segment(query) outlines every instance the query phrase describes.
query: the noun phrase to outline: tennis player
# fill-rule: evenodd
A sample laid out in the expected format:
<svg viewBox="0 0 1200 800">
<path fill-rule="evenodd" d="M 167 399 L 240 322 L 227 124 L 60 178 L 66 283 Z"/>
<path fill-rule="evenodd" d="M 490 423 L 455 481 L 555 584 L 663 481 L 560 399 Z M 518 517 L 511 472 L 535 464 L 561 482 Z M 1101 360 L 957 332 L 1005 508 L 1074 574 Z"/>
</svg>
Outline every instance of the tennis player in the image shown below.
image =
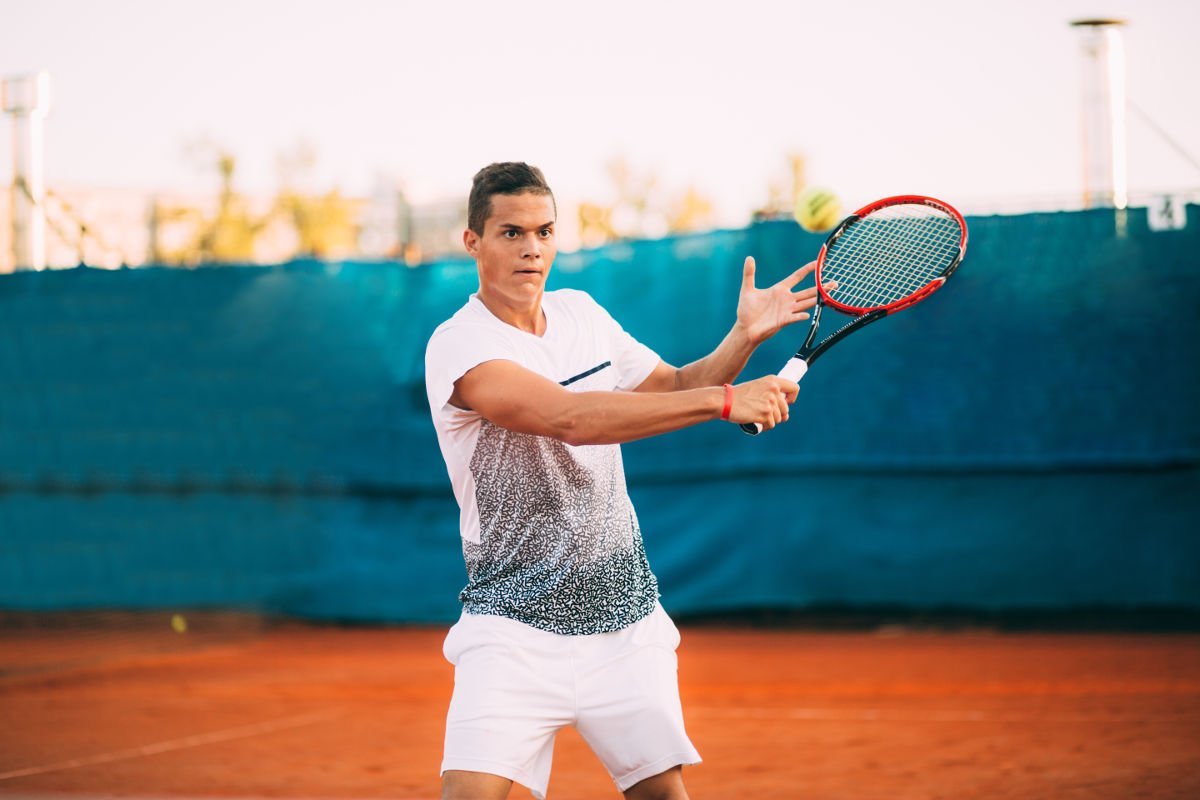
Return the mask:
<svg viewBox="0 0 1200 800">
<path fill-rule="evenodd" d="M 514 780 L 542 799 L 547 791 L 555 733 L 564 726 L 574 725 L 629 800 L 686 798 L 681 766 L 701 761 L 684 728 L 676 675 L 679 632 L 662 608 L 626 487 L 619 444 L 712 420 L 759 423 L 769 429 L 785 421 L 799 386 L 774 375 L 730 387 L 756 346 L 784 326 L 808 317 L 816 290 L 791 291 L 814 267 L 809 264 L 768 289 L 754 288 L 754 260 L 746 259 L 735 324 L 712 354 L 678 369 L 631 336 L 584 291 L 544 289 L 555 257 L 556 202 L 540 170 L 523 163 L 495 163 L 477 172 L 470 193 L 464 245 L 477 264 L 480 290 L 433 333 L 426 350 L 427 393 L 440 446 L 458 503 L 468 583 L 460 594 L 464 612 L 445 639 L 444 654 L 455 667 L 455 686 L 448 714 L 442 770 L 443 798 L 482 800 L 507 797 Z"/>
</svg>

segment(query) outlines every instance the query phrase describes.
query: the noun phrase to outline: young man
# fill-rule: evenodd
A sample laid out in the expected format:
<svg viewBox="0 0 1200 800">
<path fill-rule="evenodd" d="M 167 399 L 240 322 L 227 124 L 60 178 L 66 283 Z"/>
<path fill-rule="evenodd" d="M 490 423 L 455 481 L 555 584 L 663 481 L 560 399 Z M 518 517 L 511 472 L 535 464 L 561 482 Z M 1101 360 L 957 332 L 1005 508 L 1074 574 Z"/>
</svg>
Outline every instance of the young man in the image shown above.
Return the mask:
<svg viewBox="0 0 1200 800">
<path fill-rule="evenodd" d="M 460 529 L 469 582 L 460 595 L 465 612 L 447 636 L 443 652 L 456 669 L 442 764 L 443 798 L 506 798 L 514 780 L 544 798 L 549 777 L 554 736 L 562 726 L 575 725 L 628 799 L 685 798 L 681 766 L 701 760 L 684 731 L 676 674 L 677 629 L 662 609 L 624 480 L 619 444 L 715 419 L 761 423 L 767 430 L 786 420 L 799 386 L 775 375 L 729 387 L 757 345 L 787 324 L 807 318 L 816 290 L 790 291 L 814 268 L 811 263 L 767 290 L 754 288 L 754 261 L 746 259 L 735 325 L 712 354 L 681 368 L 672 367 L 625 332 L 589 295 L 575 290 L 544 291 L 555 256 L 556 203 L 541 171 L 522 163 L 498 163 L 484 168 L 473 179 L 464 244 L 477 263 L 480 290 L 430 338 L 426 354 L 427 392 L 440 445 L 460 508 Z"/>
</svg>

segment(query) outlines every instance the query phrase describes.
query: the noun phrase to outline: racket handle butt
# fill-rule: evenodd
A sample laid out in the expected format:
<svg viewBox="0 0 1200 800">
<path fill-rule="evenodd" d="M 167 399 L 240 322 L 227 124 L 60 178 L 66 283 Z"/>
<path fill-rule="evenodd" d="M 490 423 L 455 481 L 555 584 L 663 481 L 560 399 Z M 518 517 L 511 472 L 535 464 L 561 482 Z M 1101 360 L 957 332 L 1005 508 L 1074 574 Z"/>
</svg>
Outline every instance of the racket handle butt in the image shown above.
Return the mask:
<svg viewBox="0 0 1200 800">
<path fill-rule="evenodd" d="M 739 425 L 743 432 L 749 435 L 754 436 L 762 432 L 762 426 L 758 423 L 743 423 Z"/>
</svg>

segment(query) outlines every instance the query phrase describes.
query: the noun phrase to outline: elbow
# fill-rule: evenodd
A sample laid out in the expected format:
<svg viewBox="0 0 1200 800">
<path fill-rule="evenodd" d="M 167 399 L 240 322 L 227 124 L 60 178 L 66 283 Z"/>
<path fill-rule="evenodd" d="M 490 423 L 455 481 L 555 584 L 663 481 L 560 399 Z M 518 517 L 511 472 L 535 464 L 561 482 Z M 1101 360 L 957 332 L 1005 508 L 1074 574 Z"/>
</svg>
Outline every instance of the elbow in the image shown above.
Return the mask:
<svg viewBox="0 0 1200 800">
<path fill-rule="evenodd" d="M 576 416 L 567 416 L 556 421 L 553 437 L 568 445 L 579 446 L 597 443 L 592 439 L 584 420 Z"/>
<path fill-rule="evenodd" d="M 564 391 L 563 402 L 550 404 L 543 411 L 541 419 L 542 434 L 572 446 L 618 444 L 625 441 L 619 434 L 621 427 L 616 416 L 607 404 L 612 403 L 611 393 L 590 392 L 574 394 Z"/>
<path fill-rule="evenodd" d="M 565 410 L 551 419 L 551 429 L 548 433 L 551 437 L 571 446 L 579 446 L 604 443 L 597 438 L 597 429 L 588 415 L 577 410 Z"/>
</svg>

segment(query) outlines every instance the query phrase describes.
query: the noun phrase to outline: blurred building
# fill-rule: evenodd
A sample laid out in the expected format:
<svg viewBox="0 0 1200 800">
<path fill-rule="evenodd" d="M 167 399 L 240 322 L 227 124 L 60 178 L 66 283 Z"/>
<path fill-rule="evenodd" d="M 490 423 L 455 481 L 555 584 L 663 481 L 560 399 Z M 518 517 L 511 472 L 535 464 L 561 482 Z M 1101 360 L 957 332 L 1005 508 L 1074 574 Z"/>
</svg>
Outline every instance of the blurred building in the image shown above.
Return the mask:
<svg viewBox="0 0 1200 800">
<path fill-rule="evenodd" d="M 68 188 L 49 191 L 46 201 L 46 251 L 48 268 L 70 268 L 81 264 L 110 269 L 158 264 L 186 266 L 209 262 L 282 263 L 298 257 L 392 259 L 414 265 L 449 255 L 460 255 L 467 214 L 465 198 L 412 206 L 400 190 L 382 181 L 368 197 L 334 197 L 334 192 L 314 200 L 315 225 L 333 213 L 326 209 L 332 197 L 337 203 L 336 213 L 347 216 L 348 232 L 335 245 L 314 253 L 302 231 L 300 215 L 280 205 L 281 198 L 267 195 L 237 195 L 236 215 L 222 208 L 222 199 L 217 193 L 149 192 L 144 190 L 111 188 Z M 197 243 L 212 236 L 217 225 L 238 228 L 232 233 L 250 238 L 237 258 L 204 258 Z M 10 192 L 0 193 L 0 274 L 13 271 Z"/>
<path fill-rule="evenodd" d="M 46 261 L 50 268 L 72 267 L 82 262 L 95 266 L 117 268 L 123 264 L 138 265 L 144 262 L 147 251 L 146 196 L 144 192 L 118 189 L 66 189 L 49 195 L 46 200 Z M 11 236 L 11 193 L 3 192 L 0 198 L 0 272 L 10 272 L 14 269 Z"/>
</svg>

